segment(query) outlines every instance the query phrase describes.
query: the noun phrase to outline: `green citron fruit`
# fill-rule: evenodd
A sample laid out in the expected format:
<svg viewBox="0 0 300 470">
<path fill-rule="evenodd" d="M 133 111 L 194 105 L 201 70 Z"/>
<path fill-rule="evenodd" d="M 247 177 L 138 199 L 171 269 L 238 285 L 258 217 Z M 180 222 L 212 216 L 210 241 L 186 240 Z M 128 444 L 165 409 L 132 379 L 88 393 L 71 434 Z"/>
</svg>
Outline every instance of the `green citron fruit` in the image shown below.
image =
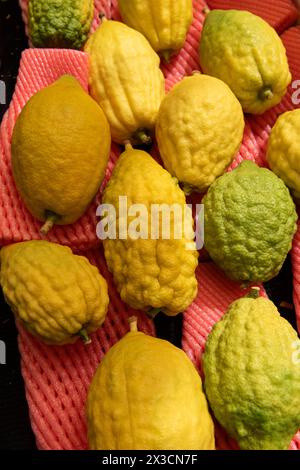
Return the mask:
<svg viewBox="0 0 300 470">
<path fill-rule="evenodd" d="M 260 168 L 252 162 L 244 161 L 235 170 L 220 177 L 213 183 L 203 201 L 205 209 L 205 246 L 211 257 L 228 276 L 235 280 L 249 282 L 259 281 L 264 282 L 274 277 L 279 271 L 291 247 L 292 239 L 296 229 L 297 216 L 294 203 L 287 188 L 281 179 L 268 169 Z"/>
<path fill-rule="evenodd" d="M 205 390 L 214 415 L 231 436 L 237 440 L 242 450 L 286 450 L 300 426 L 300 343 L 296 332 L 288 322 L 281 317 L 275 306 L 271 301 L 261 297 L 256 299 L 245 297 L 234 302 L 221 320 L 213 328 L 208 338 L 203 359 L 205 379 Z"/>
<path fill-rule="evenodd" d="M 164 340 L 151 337 L 137 331 L 136 319 L 131 318 L 131 330 L 124 338 L 111 348 L 104 357 L 95 374 L 89 391 L 87 403 L 88 440 L 90 450 L 214 450 L 214 427 L 209 412 L 200 377 L 192 363 L 183 351 Z"/>
<path fill-rule="evenodd" d="M 26 104 L 18 118 L 13 132 L 12 143 L 12 167 L 14 179 L 18 190 L 27 208 L 38 220 L 47 222 L 42 230 L 46 233 L 54 224 L 69 224 L 74 222 L 82 216 L 98 191 L 104 177 L 109 155 L 111 142 L 109 125 L 101 108 L 81 87 L 74 77 L 65 75 L 54 83 L 35 94 Z"/>
<path fill-rule="evenodd" d="M 200 61 L 202 69 L 205 73 L 216 77 L 228 84 L 241 103 L 244 111 L 248 113 L 260 114 L 279 103 L 284 95 L 291 80 L 291 76 L 284 46 L 276 31 L 261 18 L 247 11 L 229 10 L 212 10 L 206 17 L 202 34 L 200 46 Z"/>
<path fill-rule="evenodd" d="M 83 46 L 88 37 L 94 13 L 94 4 L 93 0 L 29 0 L 28 8 L 29 28 L 29 32 L 30 38 L 34 47 L 66 48 L 79 49 Z"/>
</svg>

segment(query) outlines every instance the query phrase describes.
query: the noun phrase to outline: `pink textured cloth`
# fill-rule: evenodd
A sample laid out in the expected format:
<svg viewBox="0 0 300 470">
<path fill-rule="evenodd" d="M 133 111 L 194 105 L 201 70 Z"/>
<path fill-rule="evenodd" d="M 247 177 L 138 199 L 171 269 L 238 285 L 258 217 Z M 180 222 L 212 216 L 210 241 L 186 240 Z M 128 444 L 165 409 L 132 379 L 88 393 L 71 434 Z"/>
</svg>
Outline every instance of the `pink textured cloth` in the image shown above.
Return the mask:
<svg viewBox="0 0 300 470">
<path fill-rule="evenodd" d="M 21 366 L 26 389 L 26 395 L 29 407 L 32 427 L 35 434 L 38 448 L 45 450 L 78 450 L 87 448 L 87 439 L 85 413 L 85 406 L 87 391 L 94 373 L 103 356 L 111 346 L 124 336 L 129 329 L 128 318 L 133 315 L 138 315 L 138 326 L 141 331 L 153 335 L 154 329 L 151 321 L 143 314 L 128 307 L 121 301 L 107 268 L 101 248 L 86 251 L 85 255 L 97 267 L 108 283 L 110 300 L 109 311 L 104 324 L 96 333 L 91 336 L 92 341 L 91 345 L 85 345 L 79 339 L 75 344 L 59 347 L 45 345 L 24 330 L 22 326 L 18 324 L 19 336 L 19 347 L 22 359 Z"/>
<path fill-rule="evenodd" d="M 204 350 L 207 337 L 213 326 L 223 315 L 233 301 L 246 295 L 249 291 L 241 288 L 239 284 L 228 279 L 220 269 L 212 262 L 200 263 L 197 269 L 197 277 L 199 284 L 199 290 L 197 298 L 184 314 L 182 346 L 185 351 L 202 375 L 201 358 Z M 227 436 L 226 432 L 216 423 L 216 444 L 218 449 L 238 449 L 237 444 Z M 295 450 L 300 449 L 300 431 L 292 442 L 290 448 Z M 267 296 L 262 286 L 258 284 L 261 295 Z"/>
<path fill-rule="evenodd" d="M 266 157 L 267 145 L 270 133 L 272 128 L 280 114 L 300 107 L 300 92 L 297 93 L 297 89 L 300 90 L 300 64 L 299 53 L 298 53 L 300 45 L 300 25 L 289 29 L 282 34 L 281 38 L 286 49 L 290 69 L 292 76 L 292 80 L 287 92 L 280 103 L 260 116 L 248 116 L 248 121 L 254 133 L 254 135 L 260 148 L 260 158 L 266 167 L 267 166 Z"/>
<path fill-rule="evenodd" d="M 292 0 L 226 0 L 208 0 L 207 3 L 210 9 L 230 9 L 247 10 L 261 17 L 277 30 L 278 33 L 281 33 L 296 22 L 299 15 L 299 13 L 295 5 Z"/>
<path fill-rule="evenodd" d="M 41 223 L 34 218 L 25 207 L 15 187 L 11 167 L 11 137 L 16 120 L 22 108 L 33 94 L 52 83 L 63 74 L 70 74 L 77 78 L 87 92 L 88 86 L 88 59 L 86 53 L 70 50 L 36 49 L 30 49 L 23 52 L 15 92 L 9 108 L 2 121 L 0 131 L 0 245 L 27 240 L 43 238 L 40 232 Z M 100 244 L 96 234 L 96 209 L 100 201 L 101 190 L 86 213 L 74 225 L 62 226 L 57 226 L 45 237 L 50 241 L 56 242 L 71 246 L 74 250 L 84 250 Z M 113 166 L 120 152 L 119 148 L 113 144 L 109 164 L 106 172 L 105 183 L 109 177 Z"/>
<path fill-rule="evenodd" d="M 52 347 L 43 345 L 19 327 L 19 342 L 22 359 L 22 367 L 33 430 L 36 436 L 38 447 L 42 449 L 85 449 L 87 445 L 86 440 L 86 426 L 84 418 L 84 407 L 87 389 L 96 366 L 110 346 L 123 336 L 128 329 L 127 320 L 132 311 L 121 302 L 106 267 L 101 249 L 88 251 L 88 256 L 99 268 L 108 281 L 111 301 L 109 315 L 103 327 L 94 335 L 92 344 L 86 348 L 79 342 L 72 346 L 62 347 Z M 246 291 L 240 289 L 239 285 L 227 279 L 221 271 L 211 262 L 205 263 L 201 262 L 197 270 L 197 276 L 199 283 L 199 295 L 184 315 L 182 346 L 201 374 L 201 355 L 204 349 L 206 339 L 214 323 L 220 319 L 232 301 L 244 295 Z M 185 76 L 199 69 L 198 48 L 204 19 L 203 8 L 207 5 L 201 0 L 194 0 L 194 19 L 184 47 L 170 63 L 162 65 L 168 90 Z M 42 87 L 46 85 L 54 64 L 50 65 L 48 58 L 61 55 L 60 66 L 71 67 L 74 60 L 78 65 L 73 72 L 67 70 L 82 80 L 82 84 L 86 87 L 86 75 L 82 76 L 82 70 L 86 70 L 86 58 L 83 53 L 71 51 L 41 51 L 33 51 L 26 66 L 22 63 L 18 83 L 19 91 L 13 105 L 19 112 L 23 94 L 27 94 L 27 81 L 21 76 L 25 69 L 31 67 L 32 57 L 40 57 L 39 66 L 35 70 L 35 79 Z M 229 171 L 245 159 L 253 160 L 261 166 L 265 165 L 265 144 L 278 112 L 273 110 L 260 117 L 247 118 L 243 143 Z M 238 3 L 244 8 L 259 14 L 269 21 L 280 32 L 295 20 L 295 11 L 290 2 L 285 0 L 278 0 L 266 8 L 258 1 L 245 0 Z M 89 218 L 91 231 L 78 222 L 80 229 L 74 230 L 76 235 L 64 232 L 64 238 L 56 234 L 58 242 L 71 245 L 75 249 L 84 249 L 95 242 L 91 232 L 95 227 L 94 211 Z M 6 243 L 13 235 L 13 240 L 17 241 L 21 231 L 15 221 L 21 216 L 16 209 L 20 203 L 10 177 L 6 182 L 7 190 L 12 196 L 6 199 L 5 211 L 9 212 L 10 231 L 6 233 Z M 300 274 L 297 269 L 300 264 L 300 231 L 295 238 L 293 251 L 295 291 L 295 304 L 299 315 L 300 309 Z M 98 13 L 104 11 L 107 17 L 120 20 L 116 0 L 95 1 L 96 10 L 92 30 L 99 24 Z M 292 39 L 297 32 L 292 28 L 283 35 L 292 69 L 300 63 Z M 216 423 L 216 438 L 218 449 L 238 449 L 236 445 Z M 39 225 L 29 217 L 26 223 L 26 237 L 35 238 Z M 153 333 L 153 326 L 140 314 L 140 326 L 149 333 Z M 9 169 L 9 152 L 8 145 L 9 127 L 6 123 L 4 135 L 7 147 L 6 154 L 7 166 Z M 119 149 L 114 146 L 107 178 L 119 153 Z M 24 20 L 27 25 L 27 10 L 28 0 L 20 0 Z M 292 449 L 300 449 L 300 432 L 290 445 Z M 290 100 L 288 96 L 279 107 L 280 112 L 290 107 Z M 201 195 L 192 195 L 192 201 L 197 202 L 201 200 Z M 223 2 L 211 0 L 210 6 L 219 5 Z M 40 80 L 38 70 L 43 71 L 44 80 Z M 159 160 L 157 149 L 153 149 L 153 155 Z M 261 286 L 261 296 L 266 294 Z M 10 119 L 10 128 L 15 120 Z M 237 4 L 236 0 L 228 3 Z"/>
<path fill-rule="evenodd" d="M 300 25 L 289 29 L 282 34 L 282 40 L 286 48 L 290 68 L 292 75 L 292 81 L 287 93 L 279 105 L 268 111 L 261 116 L 251 117 L 248 119 L 259 147 L 259 158 L 263 165 L 267 166 L 266 155 L 268 141 L 271 130 L 277 119 L 283 112 L 292 110 L 300 107 L 300 59 L 299 55 L 300 41 Z M 300 332 L 300 241 L 300 226 L 298 222 L 298 228 L 297 233 L 294 239 L 293 246 L 291 254 L 292 256 L 294 295 L 294 302 L 296 310 L 298 329 Z"/>
</svg>

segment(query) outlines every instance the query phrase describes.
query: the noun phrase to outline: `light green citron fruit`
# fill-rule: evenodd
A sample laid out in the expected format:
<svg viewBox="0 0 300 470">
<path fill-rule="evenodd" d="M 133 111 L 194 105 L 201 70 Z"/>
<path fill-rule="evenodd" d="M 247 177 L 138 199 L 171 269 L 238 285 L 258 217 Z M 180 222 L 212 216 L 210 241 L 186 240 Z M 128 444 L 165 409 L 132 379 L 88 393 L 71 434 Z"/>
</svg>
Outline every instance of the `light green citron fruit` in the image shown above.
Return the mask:
<svg viewBox="0 0 300 470">
<path fill-rule="evenodd" d="M 231 436 L 236 439 L 242 450 L 283 450 L 287 448 L 300 426 L 300 343 L 296 332 L 288 322 L 281 317 L 274 304 L 269 300 L 261 297 L 256 299 L 245 297 L 234 302 L 221 320 L 213 328 L 208 338 L 203 359 L 206 394 L 215 417 Z"/>
<path fill-rule="evenodd" d="M 205 246 L 211 257 L 230 278 L 239 281 L 252 282 L 259 281 L 264 282 L 277 275 L 291 247 L 292 239 L 296 229 L 297 216 L 294 203 L 288 189 L 280 178 L 268 169 L 262 168 L 249 161 L 244 161 L 235 170 L 220 177 L 213 183 L 203 201 L 205 209 L 205 224 L 204 228 Z"/>
<path fill-rule="evenodd" d="M 94 8 L 94 4 L 93 0 L 29 0 L 28 8 L 29 28 L 30 39 L 35 47 L 66 48 L 80 49 L 87 40 L 93 18 Z"/>
<path fill-rule="evenodd" d="M 286 112 L 279 117 L 272 130 L 268 144 L 267 159 L 271 169 L 281 178 L 290 189 L 299 204 L 300 198 L 300 109 L 294 109 L 296 110 Z"/>
<path fill-rule="evenodd" d="M 284 95 L 291 80 L 291 76 L 284 46 L 276 31 L 261 18 L 247 11 L 229 10 L 212 10 L 206 17 L 202 34 L 200 46 L 200 63 L 204 73 L 215 76 L 228 84 L 241 103 L 244 111 L 248 113 L 260 114 L 279 103 Z"/>
</svg>

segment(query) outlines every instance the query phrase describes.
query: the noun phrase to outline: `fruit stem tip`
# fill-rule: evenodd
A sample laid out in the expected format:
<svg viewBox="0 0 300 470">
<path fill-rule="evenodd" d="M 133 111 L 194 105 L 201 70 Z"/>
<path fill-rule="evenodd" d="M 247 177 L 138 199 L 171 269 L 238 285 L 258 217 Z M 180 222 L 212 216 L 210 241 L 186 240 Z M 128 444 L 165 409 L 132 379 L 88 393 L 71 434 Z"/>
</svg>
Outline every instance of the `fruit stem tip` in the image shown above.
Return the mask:
<svg viewBox="0 0 300 470">
<path fill-rule="evenodd" d="M 168 64 L 170 62 L 172 54 L 172 51 L 167 49 L 166 50 L 162 50 L 160 53 L 161 58 Z"/>
<path fill-rule="evenodd" d="M 152 144 L 152 139 L 150 135 L 144 130 L 138 130 L 134 135 L 133 137 L 139 144 L 150 145 Z"/>
<path fill-rule="evenodd" d="M 125 140 L 124 143 L 125 149 L 128 150 L 132 150 L 133 148 L 131 143 L 130 140 Z"/>
<path fill-rule="evenodd" d="M 258 287 L 251 287 L 251 288 L 248 294 L 247 295 L 248 298 L 257 299 L 259 296 L 260 292 L 260 288 Z"/>
<path fill-rule="evenodd" d="M 128 321 L 129 321 L 130 331 L 131 332 L 136 332 L 138 331 L 137 322 L 137 317 L 135 316 L 131 316 Z"/>
<path fill-rule="evenodd" d="M 259 96 L 259 98 L 263 101 L 271 100 L 272 99 L 274 95 L 270 87 L 265 87 L 260 91 Z"/>
<path fill-rule="evenodd" d="M 85 328 L 84 328 L 79 331 L 78 335 L 82 340 L 85 345 L 87 345 L 91 343 L 91 340 Z"/>
<path fill-rule="evenodd" d="M 100 20 L 101 18 L 101 22 L 103 22 L 107 21 L 107 18 L 105 13 L 104 12 L 100 12 L 99 15 Z"/>
</svg>

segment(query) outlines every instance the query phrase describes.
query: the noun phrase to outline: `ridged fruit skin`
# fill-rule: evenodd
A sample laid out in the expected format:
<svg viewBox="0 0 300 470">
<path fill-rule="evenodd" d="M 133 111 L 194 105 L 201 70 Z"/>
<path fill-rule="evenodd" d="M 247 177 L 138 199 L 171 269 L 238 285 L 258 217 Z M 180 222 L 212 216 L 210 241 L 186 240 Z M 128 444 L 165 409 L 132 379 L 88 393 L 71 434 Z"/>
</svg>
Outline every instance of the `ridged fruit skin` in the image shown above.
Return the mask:
<svg viewBox="0 0 300 470">
<path fill-rule="evenodd" d="M 198 73 L 186 78 L 174 87 L 171 92 L 167 94 L 160 107 L 156 128 L 156 135 L 160 152 L 164 165 L 168 171 L 184 184 L 185 189 L 205 191 L 217 177 L 221 175 L 232 161 L 242 141 L 244 128 L 244 115 L 240 104 L 228 86 L 218 79 Z"/>
<path fill-rule="evenodd" d="M 267 160 L 272 171 L 280 177 L 291 190 L 298 203 L 300 199 L 300 115 L 300 109 L 294 109 L 296 110 L 286 112 L 278 118 L 272 130 L 268 143 Z"/>
<path fill-rule="evenodd" d="M 134 143 L 138 142 L 136 135 L 139 130 L 145 130 L 148 134 L 154 129 L 159 107 L 165 93 L 164 88 L 164 77 L 159 67 L 160 59 L 143 35 L 131 28 L 119 22 L 106 20 L 102 24 L 90 38 L 87 43 L 85 49 L 90 57 L 90 84 L 91 94 L 103 109 L 110 124 L 112 137 L 115 142 L 123 144 L 126 139 Z"/>
<path fill-rule="evenodd" d="M 142 33 L 149 41 L 153 49 L 163 56 L 179 51 L 183 46 L 185 41 L 187 32 L 191 24 L 193 16 L 193 9 L 192 0 L 166 0 L 118 0 L 119 9 L 123 20 L 126 24 Z"/>
<path fill-rule="evenodd" d="M 81 49 L 88 37 L 94 13 L 94 0 L 29 0 L 28 8 L 29 28 L 29 32 L 33 47 L 56 48 L 64 48 Z"/>
<path fill-rule="evenodd" d="M 127 149 L 121 156 L 117 163 L 112 176 L 105 190 L 103 197 L 103 204 L 111 204 L 115 207 L 118 217 L 119 209 L 119 196 L 126 196 L 128 209 L 134 204 L 142 204 L 148 209 L 144 219 L 148 225 L 148 238 L 133 240 L 127 232 L 127 239 L 109 239 L 104 240 L 105 255 L 109 270 L 111 271 L 122 299 L 133 308 L 145 310 L 152 308 L 159 308 L 168 315 L 175 315 L 185 310 L 194 299 L 197 293 L 197 281 L 195 275 L 195 270 L 197 266 L 198 254 L 193 238 L 193 222 L 191 210 L 187 208 L 186 223 L 188 233 L 182 230 L 179 234 L 179 239 L 175 239 L 174 234 L 175 217 L 171 216 L 170 233 L 170 239 L 163 239 L 161 229 L 158 239 L 151 239 L 151 204 L 165 204 L 169 207 L 173 204 L 178 204 L 182 212 L 186 203 L 185 196 L 175 180 L 147 153 L 139 150 Z M 117 236 L 119 232 L 120 219 L 124 224 L 124 218 L 117 218 Z M 128 224 L 135 218 L 128 217 Z"/>
<path fill-rule="evenodd" d="M 239 281 L 264 282 L 274 277 L 279 271 L 291 247 L 292 239 L 296 229 L 297 216 L 295 206 L 287 188 L 282 181 L 270 170 L 256 166 L 253 162 L 244 161 L 239 167 L 217 179 L 210 188 L 203 200 L 205 212 L 204 221 L 204 230 L 205 246 L 212 258 L 229 277 Z"/>
<path fill-rule="evenodd" d="M 214 450 L 214 435 L 212 419 L 209 414 L 206 399 L 202 389 L 201 379 L 193 365 L 183 351 L 164 340 L 147 336 L 140 332 L 130 332 L 105 355 L 94 376 L 88 396 L 87 409 L 89 447 L 93 450 L 185 450 L 189 449 L 206 450 Z"/>
<path fill-rule="evenodd" d="M 36 93 L 26 104 L 18 118 L 13 132 L 12 143 L 12 167 L 15 183 L 24 203 L 32 214 L 40 221 L 45 221 L 49 212 L 57 215 L 56 223 L 61 225 L 73 223 L 83 215 L 97 192 L 103 180 L 109 156 L 111 141 L 109 125 L 103 112 L 96 102 L 85 93 L 75 78 L 70 76 L 63 76 L 51 85 Z"/>
<path fill-rule="evenodd" d="M 203 29 L 200 46 L 200 61 L 203 72 L 221 79 L 227 83 L 240 101 L 246 113 L 260 114 L 279 103 L 286 92 L 287 88 L 291 81 L 291 76 L 284 46 L 280 38 L 274 29 L 261 18 L 247 11 L 229 10 L 212 10 L 206 17 Z"/>
<path fill-rule="evenodd" d="M 203 359 L 205 379 L 205 390 L 214 415 L 221 424 L 238 442 L 242 450 L 286 450 L 300 426 L 300 361 L 295 358 L 296 346 L 299 341 L 296 332 L 288 322 L 280 316 L 275 306 L 271 301 L 264 298 L 252 299 L 244 298 L 233 302 L 225 316 L 214 327 L 208 338 Z"/>
<path fill-rule="evenodd" d="M 83 256 L 74 255 L 68 247 L 45 241 L 29 241 L 3 247 L 0 252 L 1 269 L 0 274 L 0 281 L 6 301 L 10 306 L 16 317 L 28 331 L 47 344 L 60 345 L 75 342 L 78 338 L 78 334 L 84 328 L 88 334 L 96 331 L 104 321 L 109 301 L 106 282 L 95 267 Z"/>
</svg>

